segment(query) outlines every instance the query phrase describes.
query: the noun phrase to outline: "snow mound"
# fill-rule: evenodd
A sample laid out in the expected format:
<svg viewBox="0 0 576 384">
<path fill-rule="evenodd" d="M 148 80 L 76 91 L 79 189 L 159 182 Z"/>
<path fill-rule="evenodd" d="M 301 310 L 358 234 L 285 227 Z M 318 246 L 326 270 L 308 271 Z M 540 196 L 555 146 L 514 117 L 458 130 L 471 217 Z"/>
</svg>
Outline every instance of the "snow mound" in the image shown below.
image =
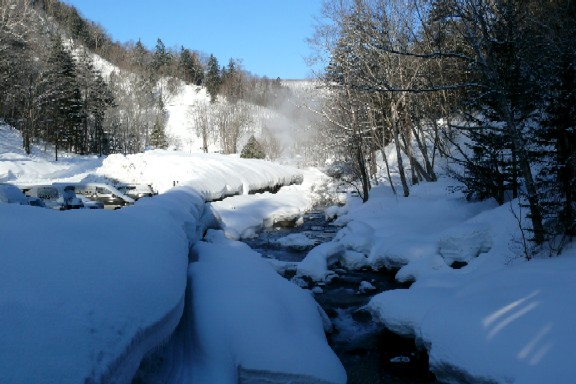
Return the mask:
<svg viewBox="0 0 576 384">
<path fill-rule="evenodd" d="M 239 374 L 243 382 L 263 382 L 258 380 L 265 378 L 271 383 L 280 382 L 286 378 L 298 383 L 346 383 L 346 375 L 341 363 L 326 342 L 320 309 L 310 294 L 279 276 L 273 267 L 245 244 L 225 239 L 222 234 L 211 232 L 207 237 L 211 243 L 199 242 L 194 248 L 200 259 L 190 265 L 189 276 L 193 294 L 193 321 L 196 327 L 198 358 L 191 362 L 194 367 L 194 376 L 204 383 L 237 383 Z"/>
<path fill-rule="evenodd" d="M 306 234 L 300 233 L 294 233 L 278 239 L 276 243 L 283 247 L 296 250 L 303 250 L 313 246 L 315 243 L 315 241 L 309 238 Z"/>
<path fill-rule="evenodd" d="M 62 212 L 27 206 L 0 205 L 0 216 L 11 218 L 0 222 L 0 241 L 3 250 L 0 257 L 0 380 L 4 383 L 29 382 L 58 383 L 103 382 L 107 381 L 128 382 L 136 370 L 142 357 L 169 336 L 177 324 L 182 314 L 190 238 L 196 237 L 196 228 L 187 235 L 184 224 L 200 222 L 204 202 L 195 195 L 180 191 L 162 196 L 153 202 L 116 211 L 95 210 L 79 210 Z"/>
<path fill-rule="evenodd" d="M 445 260 L 446 264 L 451 265 L 456 262 L 467 263 L 481 254 L 489 251 L 492 246 L 492 235 L 488 226 L 475 223 L 465 223 L 456 230 L 451 230 L 449 234 L 442 236 L 438 242 L 438 248 L 437 253 Z"/>
<path fill-rule="evenodd" d="M 301 172 L 294 168 L 256 159 L 245 159 L 217 154 L 206 154 L 202 153 L 192 154 L 174 151 L 155 150 L 140 154 L 126 155 L 110 155 L 103 162 L 101 167 L 96 170 L 98 175 L 113 177 L 125 182 L 153 183 L 156 190 L 162 193 L 178 185 L 189 185 L 201 192 L 206 199 L 210 201 L 233 195 L 245 193 L 254 190 L 261 190 L 278 186 L 290 185 L 293 181 L 301 176 Z"/>
<path fill-rule="evenodd" d="M 297 170 L 303 177 L 302 185 L 292 185 L 281 188 L 276 194 L 262 193 L 251 195 L 241 195 L 230 197 L 222 201 L 213 202 L 212 205 L 220 217 L 227 237 L 235 240 L 253 237 L 262 227 L 269 227 L 280 221 L 289 221 L 296 220 L 301 217 L 312 208 L 315 202 L 315 198 L 312 188 L 323 177 L 316 172 L 307 170 Z M 281 181 L 283 174 L 279 174 Z"/>
<path fill-rule="evenodd" d="M 345 252 L 345 247 L 336 242 L 332 241 L 321 244 L 309 251 L 305 258 L 297 265 L 297 272 L 295 278 L 308 277 L 316 281 L 325 281 L 336 274 L 330 270 L 330 266 L 338 262 L 341 256 Z"/>
</svg>

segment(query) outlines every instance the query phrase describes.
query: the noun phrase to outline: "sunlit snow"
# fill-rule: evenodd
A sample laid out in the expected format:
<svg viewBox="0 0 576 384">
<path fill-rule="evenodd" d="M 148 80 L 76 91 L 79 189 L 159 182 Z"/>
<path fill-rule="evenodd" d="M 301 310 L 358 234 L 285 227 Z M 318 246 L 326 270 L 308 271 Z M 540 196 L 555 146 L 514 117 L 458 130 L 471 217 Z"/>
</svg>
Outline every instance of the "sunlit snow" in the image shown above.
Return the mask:
<svg viewBox="0 0 576 384">
<path fill-rule="evenodd" d="M 182 363 L 189 363 L 177 376 L 180 382 L 236 383 L 239 375 L 285 375 L 286 381 L 295 378 L 341 383 L 347 381 L 341 365 L 328 347 L 323 332 L 322 315 L 308 293 L 273 273 L 273 267 L 236 240 L 252 236 L 264 225 L 299 216 L 321 199 L 314 187 L 324 178 L 319 172 L 220 155 L 170 151 L 151 151 L 139 155 L 99 157 L 64 156 L 55 163 L 50 152 L 36 146 L 29 157 L 20 150 L 21 139 L 16 131 L 4 126 L 0 127 L 0 182 L 24 185 L 69 181 L 103 181 L 112 178 L 129 182 L 151 183 L 162 194 L 118 211 L 58 211 L 0 203 L 0 383 L 28 383 L 129 382 L 144 354 L 166 341 L 186 312 L 199 332 L 193 339 L 190 354 L 182 354 Z M 413 187 L 409 198 L 394 196 L 385 182 L 372 189 L 367 204 L 350 195 L 346 206 L 327 209 L 327 215 L 343 227 L 333 241 L 314 247 L 296 268 L 295 282 L 305 277 L 320 281 L 335 277 L 329 267 L 337 262 L 351 268 L 397 268 L 397 280 L 414 283 L 408 288 L 378 293 L 367 306 L 378 325 L 414 338 L 429 351 L 431 369 L 440 380 L 456 382 L 471 379 L 505 383 L 572 383 L 576 373 L 571 350 L 576 341 L 576 298 L 576 252 L 570 245 L 561 256 L 548 258 L 545 251 L 526 262 L 516 220 L 511 211 L 521 212 L 516 201 L 500 207 L 491 202 L 468 203 L 461 194 L 449 192 L 456 181 L 445 178 Z M 283 185 L 278 194 L 248 195 L 248 191 Z M 192 287 L 192 303 L 186 301 L 186 286 Z M 208 230 L 220 219 L 223 230 Z M 303 175 L 302 186 L 288 185 Z M 204 202 L 234 195 L 209 205 Z M 172 120 L 171 130 L 183 126 Z M 198 242 L 206 232 L 210 241 Z M 186 103 L 175 100 L 172 108 Z M 193 262 L 188 266 L 191 246 Z"/>
</svg>

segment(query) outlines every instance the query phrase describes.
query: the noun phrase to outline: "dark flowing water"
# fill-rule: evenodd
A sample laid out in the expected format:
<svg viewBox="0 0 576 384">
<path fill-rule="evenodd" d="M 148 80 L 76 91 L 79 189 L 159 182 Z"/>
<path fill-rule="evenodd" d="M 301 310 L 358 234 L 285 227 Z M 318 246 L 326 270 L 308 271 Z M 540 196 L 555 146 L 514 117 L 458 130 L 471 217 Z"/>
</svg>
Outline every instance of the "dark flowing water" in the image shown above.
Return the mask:
<svg viewBox="0 0 576 384">
<path fill-rule="evenodd" d="M 418 351 L 413 340 L 401 337 L 383 329 L 373 320 L 370 313 L 361 309 L 372 296 L 383 291 L 401 287 L 390 272 L 367 269 L 351 271 L 337 265 L 334 271 L 339 275 L 328 284 L 307 287 L 315 291 L 315 298 L 332 321 L 334 330 L 327 335 L 330 344 L 341 360 L 347 372 L 349 384 L 376 384 L 383 383 L 396 384 L 435 383 L 434 379 L 428 371 L 428 358 L 425 351 Z M 290 262 L 297 262 L 302 260 L 313 246 L 332 240 L 339 228 L 326 221 L 322 211 L 315 211 L 306 215 L 295 227 L 286 222 L 284 226 L 265 229 L 257 238 L 244 241 L 264 257 Z M 304 234 L 311 241 L 308 246 L 284 246 L 280 245 L 282 239 L 291 234 Z M 369 290 L 360 290 L 361 284 L 368 285 Z M 287 272 L 285 277 L 290 278 L 293 273 Z"/>
</svg>

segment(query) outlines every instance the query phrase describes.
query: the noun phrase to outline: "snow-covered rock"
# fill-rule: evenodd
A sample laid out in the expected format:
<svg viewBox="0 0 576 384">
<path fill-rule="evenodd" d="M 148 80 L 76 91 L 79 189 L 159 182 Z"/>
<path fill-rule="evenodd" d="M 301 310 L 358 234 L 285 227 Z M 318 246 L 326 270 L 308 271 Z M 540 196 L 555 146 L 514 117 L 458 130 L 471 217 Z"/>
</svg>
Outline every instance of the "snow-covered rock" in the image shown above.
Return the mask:
<svg viewBox="0 0 576 384">
<path fill-rule="evenodd" d="M 309 238 L 306 234 L 300 233 L 293 233 L 281 238 L 276 241 L 280 246 L 289 249 L 297 251 L 305 250 L 315 245 L 315 241 Z"/>
<path fill-rule="evenodd" d="M 487 224 L 468 223 L 459 226 L 455 229 L 450 230 L 450 233 L 441 237 L 438 242 L 438 254 L 445 260 L 446 264 L 451 265 L 456 262 L 467 263 L 474 258 L 481 254 L 489 251 L 492 245 L 492 235 Z"/>
<path fill-rule="evenodd" d="M 304 260 L 298 264 L 296 277 L 308 277 L 316 281 L 324 281 L 335 274 L 328 268 L 332 265 L 338 262 L 345 249 L 342 245 L 336 242 L 327 242 L 317 246 L 308 252 L 308 253 Z"/>
</svg>

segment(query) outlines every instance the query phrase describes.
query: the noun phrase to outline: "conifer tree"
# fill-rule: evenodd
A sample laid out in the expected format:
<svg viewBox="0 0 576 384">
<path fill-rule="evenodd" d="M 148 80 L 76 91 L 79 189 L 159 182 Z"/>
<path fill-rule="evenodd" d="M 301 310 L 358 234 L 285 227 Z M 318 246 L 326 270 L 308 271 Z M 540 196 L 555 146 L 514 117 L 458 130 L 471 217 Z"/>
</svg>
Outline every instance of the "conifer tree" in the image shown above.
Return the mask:
<svg viewBox="0 0 576 384">
<path fill-rule="evenodd" d="M 186 82 L 197 85 L 201 84 L 204 76 L 203 71 L 202 65 L 200 63 L 198 56 L 195 52 L 191 52 L 189 49 L 182 47 L 180 53 L 179 64 L 181 75 Z"/>
<path fill-rule="evenodd" d="M 264 149 L 260 142 L 252 135 L 249 139 L 247 143 L 242 150 L 240 157 L 243 158 L 247 158 L 264 159 L 266 156 Z"/>
<path fill-rule="evenodd" d="M 49 114 L 50 128 L 47 139 L 55 145 L 55 159 L 58 160 L 58 150 L 62 146 L 71 151 L 77 151 L 80 146 L 80 128 L 82 104 L 81 103 L 81 94 L 77 80 L 76 65 L 70 51 L 64 47 L 59 37 L 54 37 L 50 55 L 47 61 L 47 71 L 45 75 L 45 84 L 48 88 L 48 92 L 50 103 L 47 107 Z"/>
<path fill-rule="evenodd" d="M 226 98 L 229 102 L 234 103 L 238 102 L 239 100 L 243 99 L 245 91 L 244 76 L 236 61 L 234 59 L 230 59 L 227 69 L 225 66 L 222 70 L 222 81 L 221 92 Z"/>
<path fill-rule="evenodd" d="M 157 40 L 156 49 L 153 58 L 152 66 L 152 70 L 156 73 L 162 73 L 165 69 L 168 63 L 168 54 L 165 46 L 162 40 L 159 37 Z"/>
<path fill-rule="evenodd" d="M 142 40 L 138 40 L 132 50 L 131 61 L 132 63 L 138 71 L 143 72 L 145 71 L 149 64 L 149 54 L 141 41 Z"/>
<path fill-rule="evenodd" d="M 150 136 L 150 145 L 155 148 L 160 149 L 165 149 L 168 147 L 168 143 L 164 128 L 164 127 L 159 120 L 160 119 L 156 119 L 155 123 L 152 129 Z"/>
<path fill-rule="evenodd" d="M 204 81 L 204 83 L 209 94 L 211 103 L 215 102 L 220 91 L 221 81 L 219 64 L 217 58 L 211 54 L 207 64 L 207 72 Z"/>
<path fill-rule="evenodd" d="M 97 153 L 100 155 L 107 151 L 103 148 L 104 136 L 103 122 L 106 111 L 115 105 L 114 98 L 107 84 L 103 79 L 100 71 L 95 68 L 91 59 L 87 51 L 83 51 L 78 57 L 77 66 L 77 77 L 81 92 L 82 110 L 81 114 L 82 126 L 82 146 L 79 151 L 82 153 Z"/>
</svg>

